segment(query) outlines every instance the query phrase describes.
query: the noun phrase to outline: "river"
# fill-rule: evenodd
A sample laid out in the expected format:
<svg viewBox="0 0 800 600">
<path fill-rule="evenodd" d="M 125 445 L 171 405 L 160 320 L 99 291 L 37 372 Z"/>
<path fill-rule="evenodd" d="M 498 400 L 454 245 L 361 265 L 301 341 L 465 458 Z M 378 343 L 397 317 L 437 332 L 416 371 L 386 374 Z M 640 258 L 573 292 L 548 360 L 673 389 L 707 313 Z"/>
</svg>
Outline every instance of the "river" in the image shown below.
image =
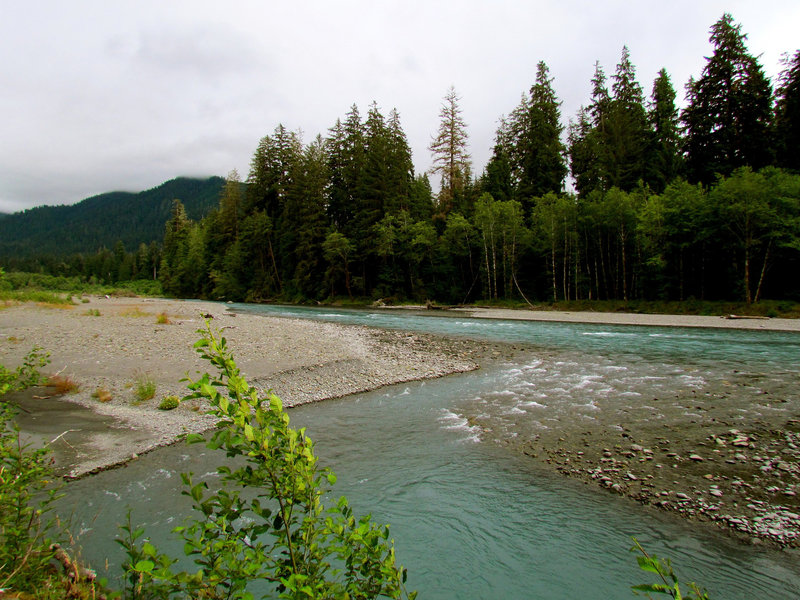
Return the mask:
<svg viewBox="0 0 800 600">
<path fill-rule="evenodd" d="M 626 499 L 538 469 L 527 459 L 494 442 L 557 426 L 568 410 L 572 418 L 597 419 L 597 412 L 640 407 L 647 398 L 717 385 L 739 372 L 758 373 L 775 393 L 785 393 L 792 409 L 797 407 L 796 373 L 800 370 L 800 335 L 783 333 L 476 320 L 388 311 L 333 310 L 236 305 L 232 309 L 295 318 L 310 318 L 523 344 L 527 351 L 472 373 L 397 386 L 290 410 L 292 425 L 306 427 L 324 463 L 339 477 L 332 498 L 345 493 L 358 513 L 370 512 L 378 523 L 390 523 L 399 561 L 409 569 L 409 587 L 420 591 L 420 599 L 483 598 L 599 599 L 632 597 L 630 585 L 652 581 L 629 551 L 633 535 L 651 552 L 670 557 L 683 582 L 696 580 L 707 588 L 713 600 L 800 598 L 800 559 L 794 554 L 745 545 L 709 528 L 700 528 Z M 202 447 L 178 445 L 154 451 L 125 467 L 68 484 L 63 506 L 73 513 L 73 532 L 85 558 L 96 564 L 107 557 L 112 571 L 122 558 L 111 538 L 129 506 L 135 522 L 144 523 L 153 539 L 181 551 L 165 532 L 180 523 L 188 503 L 178 495 L 182 470 L 214 480 L 218 457 Z M 761 411 L 747 396 L 731 398 L 732 408 L 744 420 Z"/>
</svg>

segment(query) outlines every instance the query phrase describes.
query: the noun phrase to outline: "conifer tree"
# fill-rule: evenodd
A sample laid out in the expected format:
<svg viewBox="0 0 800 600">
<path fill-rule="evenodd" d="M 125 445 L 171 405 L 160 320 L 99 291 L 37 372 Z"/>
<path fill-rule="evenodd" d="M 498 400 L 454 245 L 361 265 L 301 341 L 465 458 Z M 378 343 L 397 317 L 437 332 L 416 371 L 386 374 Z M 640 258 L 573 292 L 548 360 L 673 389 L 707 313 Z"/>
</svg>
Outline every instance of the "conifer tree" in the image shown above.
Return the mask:
<svg viewBox="0 0 800 600">
<path fill-rule="evenodd" d="M 415 175 L 411 183 L 409 197 L 409 213 L 411 218 L 416 221 L 431 219 L 434 207 L 433 202 L 433 196 L 431 184 L 427 173 L 423 173 Z"/>
<path fill-rule="evenodd" d="M 245 212 L 249 213 L 255 210 L 264 210 L 271 219 L 277 219 L 282 213 L 287 191 L 291 184 L 290 178 L 292 167 L 302 153 L 302 144 L 298 133 L 287 130 L 283 124 L 279 124 L 271 136 L 267 135 L 261 139 L 252 159 L 248 181 L 248 200 Z"/>
<path fill-rule="evenodd" d="M 654 191 L 659 193 L 682 172 L 681 138 L 678 111 L 675 103 L 676 95 L 669 76 L 665 69 L 661 69 L 654 83 L 648 113 L 648 119 L 653 132 L 653 144 L 646 181 Z"/>
<path fill-rule="evenodd" d="M 228 175 L 220 199 L 220 205 L 219 218 L 222 230 L 225 236 L 232 242 L 238 237 L 239 227 L 240 220 L 242 216 L 241 195 L 241 179 L 236 169 L 233 169 Z"/>
<path fill-rule="evenodd" d="M 592 124 L 591 114 L 589 108 L 581 107 L 578 112 L 576 120 L 570 122 L 568 129 L 568 150 L 570 169 L 574 182 L 575 187 L 581 197 L 585 197 L 600 185 L 599 169 L 599 149 L 598 136 Z"/>
<path fill-rule="evenodd" d="M 549 70 L 544 61 L 540 61 L 537 66 L 536 80 L 530 89 L 529 96 L 523 98 L 520 104 L 511 115 L 508 126 L 510 139 L 507 149 L 514 179 L 517 185 L 517 197 L 528 207 L 530 198 L 543 195 L 548 192 L 561 192 L 567 171 L 564 157 L 565 149 L 561 139 L 563 128 L 560 121 L 560 103 L 552 87 L 552 79 L 549 75 Z"/>
<path fill-rule="evenodd" d="M 756 58 L 749 54 L 745 45 L 746 36 L 729 13 L 725 13 L 711 28 L 710 42 L 714 45 L 713 55 L 709 58 L 700 78 L 689 82 L 687 95 L 688 105 L 682 116 L 686 129 L 687 170 L 690 180 L 710 184 L 719 175 L 728 176 L 736 167 L 747 166 L 758 169 L 769 164 L 771 143 L 769 133 L 772 108 L 771 86 Z"/>
<path fill-rule="evenodd" d="M 626 191 L 632 191 L 645 177 L 649 158 L 650 132 L 647 121 L 642 90 L 635 77 L 635 68 L 631 62 L 628 47 L 623 47 L 621 58 L 613 77 L 612 94 L 603 139 L 605 163 L 604 168 L 608 188 L 617 187 Z"/>
<path fill-rule="evenodd" d="M 609 162 L 607 138 L 608 138 L 611 100 L 606 83 L 606 76 L 598 61 L 595 65 L 595 73 L 592 80 L 592 103 L 587 107 L 581 107 L 577 116 L 577 121 L 571 122 L 568 132 L 570 166 L 577 190 L 583 198 L 595 190 L 604 190 L 608 188 L 608 166 Z"/>
<path fill-rule="evenodd" d="M 503 131 L 504 125 L 502 125 L 496 136 L 496 142 L 494 146 L 492 155 L 480 180 L 481 193 L 488 193 L 494 198 L 500 201 L 510 200 L 514 192 L 511 164 L 503 137 Z"/>
<path fill-rule="evenodd" d="M 313 298 L 321 296 L 324 292 L 324 257 L 322 247 L 327 231 L 328 225 L 325 210 L 325 192 L 327 185 L 327 156 L 323 139 L 318 135 L 315 140 L 305 148 L 296 177 L 296 182 L 291 194 L 293 223 L 287 225 L 294 228 L 293 249 L 295 269 L 294 274 L 295 286 L 304 297 Z"/>
<path fill-rule="evenodd" d="M 777 162 L 778 166 L 800 173 L 800 49 L 790 58 L 785 56 L 784 67 L 777 92 L 776 113 L 776 138 Z"/>
<path fill-rule="evenodd" d="M 251 162 L 251 169 L 248 178 L 248 190 L 245 214 L 248 220 L 247 235 L 237 239 L 240 243 L 236 249 L 243 262 L 253 266 L 248 278 L 252 283 L 247 287 L 259 298 L 269 297 L 282 291 L 283 282 L 294 276 L 294 264 L 291 250 L 285 249 L 292 244 L 289 240 L 283 239 L 281 234 L 287 231 L 281 222 L 287 213 L 286 207 L 289 196 L 294 184 L 293 177 L 296 173 L 303 149 L 299 133 L 288 130 L 283 124 L 279 124 L 271 135 L 262 138 Z M 222 269 L 219 264 L 221 257 L 215 256 L 213 268 Z M 253 291 L 253 285 L 259 288 Z"/>
<path fill-rule="evenodd" d="M 440 191 L 437 198 L 439 212 L 445 216 L 452 209 L 457 199 L 458 194 L 463 190 L 467 182 L 470 168 L 470 157 L 467 151 L 467 143 L 468 137 L 465 124 L 459 104 L 460 99 L 456 92 L 455 88 L 451 86 L 443 101 L 440 112 L 440 123 L 438 131 L 429 148 L 433 156 L 432 174 L 439 174 L 441 178 Z"/>
<path fill-rule="evenodd" d="M 160 272 L 160 278 L 165 294 L 176 296 L 181 296 L 180 270 L 186 256 L 186 242 L 191 224 L 187 216 L 183 203 L 179 199 L 173 200 L 170 220 L 166 223 Z"/>
<path fill-rule="evenodd" d="M 329 174 L 330 180 L 328 196 L 328 216 L 333 227 L 349 236 L 355 232 L 353 221 L 365 164 L 364 128 L 358 108 L 354 103 L 343 124 L 339 119 L 330 131 L 327 141 Z"/>
<path fill-rule="evenodd" d="M 611 101 L 611 97 L 607 85 L 607 78 L 604 71 L 598 60 L 595 64 L 595 72 L 591 81 L 592 85 L 592 101 L 588 109 L 590 115 L 593 128 L 598 131 L 601 137 L 606 135 Z"/>
<path fill-rule="evenodd" d="M 399 115 L 396 109 L 392 109 L 386 124 L 387 148 L 387 190 L 384 205 L 384 213 L 393 215 L 397 215 L 401 210 L 410 211 L 410 201 L 411 185 L 414 178 L 414 169 L 411 152 L 406 135 L 402 128 Z"/>
</svg>

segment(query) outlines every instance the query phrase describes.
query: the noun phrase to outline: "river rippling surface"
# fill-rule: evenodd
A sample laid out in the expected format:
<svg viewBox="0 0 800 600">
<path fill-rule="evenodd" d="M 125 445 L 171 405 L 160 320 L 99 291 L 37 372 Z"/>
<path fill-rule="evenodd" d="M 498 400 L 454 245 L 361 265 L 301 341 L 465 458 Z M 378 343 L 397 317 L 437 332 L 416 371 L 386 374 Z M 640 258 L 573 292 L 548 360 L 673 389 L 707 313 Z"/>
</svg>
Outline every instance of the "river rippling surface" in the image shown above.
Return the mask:
<svg viewBox="0 0 800 600">
<path fill-rule="evenodd" d="M 306 427 L 322 459 L 339 477 L 330 499 L 346 494 L 357 513 L 371 513 L 376 521 L 390 523 L 400 563 L 409 568 L 409 587 L 420 591 L 420 598 L 486 598 L 599 599 L 632 597 L 629 586 L 651 581 L 629 550 L 635 535 L 648 550 L 671 558 L 683 582 L 695 580 L 707 588 L 714 600 L 800 597 L 800 562 L 796 555 L 742 545 L 725 536 L 534 467 L 530 461 L 496 443 L 586 423 L 612 428 L 631 414 L 657 420 L 681 411 L 690 420 L 697 396 L 712 396 L 742 423 L 772 411 L 797 412 L 796 374 L 800 369 L 800 336 L 778 333 L 470 320 L 364 311 L 326 311 L 271 307 L 236 307 L 276 315 L 313 318 L 525 344 L 515 358 L 472 373 L 392 387 L 339 400 L 291 409 L 292 425 Z M 182 470 L 214 480 L 219 458 L 205 448 L 176 446 L 149 453 L 127 467 L 68 484 L 64 506 L 74 513 L 74 532 L 86 558 L 109 557 L 111 569 L 122 560 L 110 537 L 130 506 L 134 521 L 144 523 L 151 538 L 180 552 L 180 546 L 166 532 L 180 523 L 189 506 L 178 494 Z"/>
</svg>

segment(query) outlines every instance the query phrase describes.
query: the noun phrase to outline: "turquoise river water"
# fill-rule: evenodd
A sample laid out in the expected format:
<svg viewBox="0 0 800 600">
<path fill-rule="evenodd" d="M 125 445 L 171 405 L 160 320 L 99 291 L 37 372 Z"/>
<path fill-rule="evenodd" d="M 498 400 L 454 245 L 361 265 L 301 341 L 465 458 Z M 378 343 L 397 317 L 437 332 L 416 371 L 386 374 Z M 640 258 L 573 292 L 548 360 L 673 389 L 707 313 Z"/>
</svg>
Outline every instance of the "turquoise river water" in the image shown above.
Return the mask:
<svg viewBox="0 0 800 600">
<path fill-rule="evenodd" d="M 797 554 L 744 545 L 708 528 L 699 528 L 631 501 L 534 468 L 531 462 L 491 441 L 558 426 L 560 414 L 596 419 L 597 401 L 613 398 L 619 406 L 641 407 L 646 398 L 716 385 L 736 372 L 758 377 L 772 392 L 783 393 L 787 401 L 779 409 L 754 405 L 750 397 L 731 398 L 743 420 L 764 410 L 797 411 L 800 335 L 774 332 L 612 326 L 472 319 L 385 311 L 336 310 L 234 305 L 234 310 L 294 318 L 307 318 L 516 343 L 527 349 L 514 358 L 471 373 L 402 385 L 290 410 L 292 425 L 306 427 L 324 463 L 335 471 L 339 479 L 331 497 L 346 494 L 358 513 L 371 513 L 378 523 L 390 523 L 399 561 L 409 569 L 409 586 L 426 599 L 524 598 L 585 600 L 634 597 L 629 586 L 650 581 L 629 551 L 634 535 L 651 552 L 670 557 L 682 581 L 700 581 L 714 600 L 800 598 L 800 558 Z M 214 481 L 218 456 L 202 447 L 178 445 L 150 452 L 128 466 L 68 484 L 62 510 L 73 514 L 73 532 L 85 558 L 102 571 L 107 558 L 112 576 L 122 557 L 112 538 L 128 507 L 156 542 L 179 553 L 180 548 L 168 533 L 187 514 L 188 504 L 179 494 L 180 472 L 189 471 Z M 492 440 L 470 423 L 467 416 L 477 414 L 492 425 Z"/>
</svg>

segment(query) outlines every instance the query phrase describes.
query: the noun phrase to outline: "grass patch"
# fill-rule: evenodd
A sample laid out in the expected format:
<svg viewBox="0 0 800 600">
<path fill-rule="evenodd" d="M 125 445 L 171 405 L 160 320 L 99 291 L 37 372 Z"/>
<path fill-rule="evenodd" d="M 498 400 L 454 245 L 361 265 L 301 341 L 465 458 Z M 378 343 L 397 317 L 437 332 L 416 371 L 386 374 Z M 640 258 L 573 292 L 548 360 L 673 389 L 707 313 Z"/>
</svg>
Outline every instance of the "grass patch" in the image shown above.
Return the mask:
<svg viewBox="0 0 800 600">
<path fill-rule="evenodd" d="M 162 312 L 157 315 L 156 323 L 159 324 L 171 324 L 171 322 L 168 316 L 165 312 Z"/>
<path fill-rule="evenodd" d="M 12 290 L 16 291 L 27 290 L 44 290 L 71 294 L 76 296 L 85 295 L 105 295 L 121 297 L 152 296 L 162 296 L 163 292 L 160 282 L 149 279 L 112 283 L 105 283 L 99 282 L 93 278 L 86 279 L 75 276 L 56 276 L 29 272 L 13 271 L 5 273 L 2 286 L 4 290 Z"/>
<path fill-rule="evenodd" d="M 134 404 L 138 405 L 153 398 L 156 392 L 156 383 L 150 375 L 146 373 L 138 373 L 135 377 L 133 384 L 133 392 L 135 397 Z"/>
<path fill-rule="evenodd" d="M 34 302 L 42 306 L 58 308 L 70 308 L 75 305 L 70 295 L 51 291 L 39 290 L 4 290 L 0 292 L 0 299 L 6 307 L 21 303 Z"/>
<path fill-rule="evenodd" d="M 707 301 L 690 298 L 684 301 L 618 300 L 595 300 L 545 301 L 535 302 L 532 307 L 522 301 L 508 300 L 476 301 L 472 306 L 487 308 L 531 309 L 545 311 L 590 312 L 685 315 L 718 316 L 734 315 L 791 318 L 800 318 L 800 303 L 789 300 L 763 300 L 749 305 L 743 302 L 723 301 Z"/>
<path fill-rule="evenodd" d="M 45 385 L 52 390 L 53 395 L 63 395 L 71 393 L 75 393 L 79 391 L 79 385 L 68 375 L 55 374 L 48 377 Z"/>
<path fill-rule="evenodd" d="M 151 317 L 151 313 L 146 312 L 142 310 L 138 307 L 134 307 L 124 311 L 119 314 L 124 317 L 134 318 Z"/>
<path fill-rule="evenodd" d="M 98 388 L 91 396 L 101 403 L 106 403 L 112 400 L 113 396 L 109 391 L 104 388 Z"/>
<path fill-rule="evenodd" d="M 101 316 L 99 309 L 88 309 L 84 314 L 88 316 L 93 316 L 97 317 Z"/>
</svg>

